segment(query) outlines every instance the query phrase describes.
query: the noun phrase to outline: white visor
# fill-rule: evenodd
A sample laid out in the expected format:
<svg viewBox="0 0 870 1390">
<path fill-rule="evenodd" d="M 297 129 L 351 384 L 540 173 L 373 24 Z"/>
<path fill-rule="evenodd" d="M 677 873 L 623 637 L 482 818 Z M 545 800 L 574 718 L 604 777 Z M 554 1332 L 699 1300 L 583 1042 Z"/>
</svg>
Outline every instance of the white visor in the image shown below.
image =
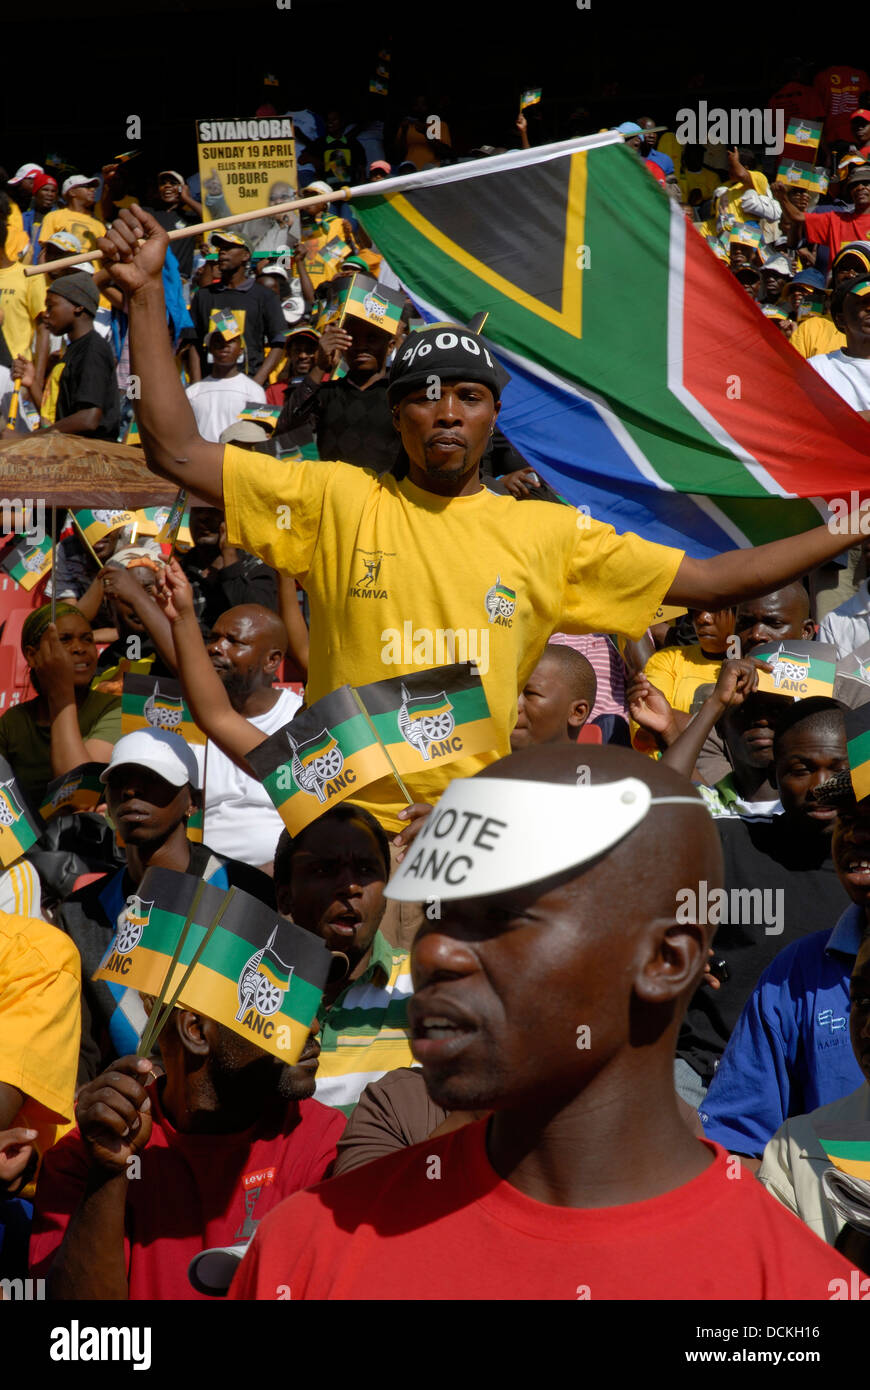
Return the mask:
<svg viewBox="0 0 870 1390">
<path fill-rule="evenodd" d="M 533 883 L 592 860 L 627 836 L 645 817 L 652 805 L 683 804 L 697 808 L 709 817 L 704 801 L 694 796 L 653 797 L 648 785 L 634 777 L 608 783 L 571 785 L 476 776 L 456 779 L 446 789 L 385 889 L 387 899 L 416 902 L 435 897 L 445 900 L 489 895 Z"/>
</svg>

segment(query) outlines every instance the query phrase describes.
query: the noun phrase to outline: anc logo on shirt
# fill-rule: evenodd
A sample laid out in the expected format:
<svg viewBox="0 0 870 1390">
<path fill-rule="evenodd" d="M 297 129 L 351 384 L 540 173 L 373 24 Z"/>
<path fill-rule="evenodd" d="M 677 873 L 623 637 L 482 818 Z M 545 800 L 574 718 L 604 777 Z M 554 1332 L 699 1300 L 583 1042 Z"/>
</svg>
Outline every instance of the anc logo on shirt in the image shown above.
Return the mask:
<svg viewBox="0 0 870 1390">
<path fill-rule="evenodd" d="M 388 591 L 383 587 L 380 577 L 385 552 L 379 551 L 360 551 L 362 571 L 347 593 L 349 597 L 368 599 L 389 598 Z M 389 552 L 388 557 L 392 558 Z"/>
<path fill-rule="evenodd" d="M 428 760 L 430 746 L 447 739 L 452 735 L 455 725 L 453 707 L 444 690 L 433 696 L 410 697 L 406 685 L 401 685 L 402 702 L 398 712 L 397 723 L 402 736 L 409 745 L 420 753 L 424 760 Z"/>
<path fill-rule="evenodd" d="M 126 906 L 119 915 L 117 922 L 117 939 L 114 946 L 115 952 L 122 955 L 130 953 L 139 943 L 145 928 L 148 924 L 155 900 L 145 902 L 135 893 L 127 898 Z"/>
<path fill-rule="evenodd" d="M 486 610 L 490 623 L 508 627 L 512 627 L 512 619 L 516 606 L 516 592 L 501 582 L 500 576 L 496 576 L 496 583 L 488 590 L 484 601 Z"/>
<path fill-rule="evenodd" d="M 274 945 L 278 929 L 276 925 L 266 945 L 248 959 L 239 976 L 237 986 L 239 1005 L 236 1020 L 241 1021 L 248 1010 L 253 1006 L 262 1017 L 269 1017 L 279 1010 L 289 987 L 294 968 L 288 965 L 277 955 Z"/>
<path fill-rule="evenodd" d="M 320 802 L 325 802 L 324 786 L 340 774 L 344 763 L 344 756 L 337 741 L 329 729 L 324 728 L 322 732 L 298 744 L 288 732 L 287 739 L 292 752 L 291 765 L 292 774 L 298 786 L 311 795 L 316 795 Z"/>
</svg>

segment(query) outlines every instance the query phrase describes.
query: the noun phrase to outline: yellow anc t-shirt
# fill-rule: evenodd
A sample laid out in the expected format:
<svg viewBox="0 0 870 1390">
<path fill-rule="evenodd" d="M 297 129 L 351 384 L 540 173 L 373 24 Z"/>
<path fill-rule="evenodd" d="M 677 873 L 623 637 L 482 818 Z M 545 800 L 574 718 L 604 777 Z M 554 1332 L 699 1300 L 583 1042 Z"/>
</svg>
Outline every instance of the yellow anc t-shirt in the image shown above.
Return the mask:
<svg viewBox="0 0 870 1390">
<path fill-rule="evenodd" d="M 826 315 L 812 315 L 799 322 L 790 339 L 791 344 L 806 360 L 816 355 L 830 353 L 846 346 L 847 338 L 836 326 L 832 319 Z"/>
<path fill-rule="evenodd" d="M 59 231 L 69 231 L 81 241 L 83 251 L 95 251 L 97 238 L 105 235 L 106 229 L 105 224 L 95 217 L 69 208 L 53 209 L 46 214 L 42 222 L 39 237 L 40 244 L 44 244 Z"/>
<path fill-rule="evenodd" d="M 81 974 L 79 953 L 68 935 L 42 920 L 0 912 L 0 1080 L 20 1090 L 25 1099 L 11 1126 L 32 1127 L 38 1131 L 36 1145 L 43 1154 L 72 1120 L 81 1030 Z"/>
<path fill-rule="evenodd" d="M 26 277 L 21 263 L 0 269 L 0 309 L 3 315 L 1 331 L 12 357 L 20 355 L 29 359 L 31 355 L 31 345 L 38 315 L 44 310 L 46 292 L 45 275 Z"/>
<path fill-rule="evenodd" d="M 618 632 L 637 639 L 645 631 L 673 581 L 684 552 L 618 533 L 564 505 L 499 496 L 484 489 L 468 497 L 444 498 L 402 480 L 339 462 L 309 461 L 286 463 L 228 445 L 224 451 L 223 489 L 229 539 L 283 573 L 295 576 L 308 593 L 311 613 L 309 672 L 306 695 L 309 706 L 344 683 L 357 686 L 456 661 L 476 659 L 498 734 L 497 749 L 406 779 L 414 800 L 434 802 L 453 777 L 470 775 L 510 750 L 509 737 L 516 720 L 517 694 L 535 667 L 551 632 Z M 391 831 L 402 829 L 397 813 L 405 803 L 391 778 L 381 780 L 356 797 Z M 500 585 L 498 604 L 486 599 Z"/>
</svg>

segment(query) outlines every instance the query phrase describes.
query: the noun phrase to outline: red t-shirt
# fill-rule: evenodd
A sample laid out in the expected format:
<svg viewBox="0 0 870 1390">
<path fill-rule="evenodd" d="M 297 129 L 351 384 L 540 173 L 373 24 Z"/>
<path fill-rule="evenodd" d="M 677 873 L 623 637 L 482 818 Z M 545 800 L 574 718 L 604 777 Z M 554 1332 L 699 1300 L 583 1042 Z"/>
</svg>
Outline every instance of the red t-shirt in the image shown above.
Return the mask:
<svg viewBox="0 0 870 1390">
<path fill-rule="evenodd" d="M 292 1194 L 323 1179 L 346 1123 L 341 1113 L 313 1099 L 279 1104 L 253 1127 L 241 1133 L 214 1135 L 180 1133 L 173 1128 L 160 1108 L 155 1082 L 147 1088 L 152 1102 L 153 1134 L 141 1157 L 141 1177 L 128 1180 L 125 1253 L 130 1299 L 200 1299 L 209 1297 L 195 1291 L 187 1279 L 188 1263 L 200 1250 L 232 1244 L 246 1238 L 265 1213 Z M 85 1187 L 90 1166 L 77 1128 L 47 1153 L 38 1183 L 29 1257 L 34 1276 L 45 1276 Z"/>
<path fill-rule="evenodd" d="M 842 212 L 832 210 L 821 212 L 809 212 L 805 214 L 805 238 L 810 242 L 827 246 L 832 260 L 843 243 L 848 241 L 865 239 L 870 231 L 870 213 Z"/>
<path fill-rule="evenodd" d="M 771 96 L 767 103 L 767 108 L 773 110 L 782 109 L 786 125 L 794 116 L 806 119 L 820 119 L 825 115 L 825 111 L 817 94 L 813 88 L 793 80 Z"/>
<path fill-rule="evenodd" d="M 747 1169 L 729 1180 L 727 1151 L 703 1140 L 716 1160 L 693 1181 L 649 1201 L 593 1210 L 555 1207 L 532 1200 L 498 1177 L 487 1159 L 485 1120 L 373 1162 L 292 1198 L 262 1222 L 229 1292 L 234 1299 L 578 1300 L 828 1299 L 830 1280 L 851 1277 L 849 1264 L 767 1194 Z"/>
<path fill-rule="evenodd" d="M 829 142 L 840 140 L 851 141 L 850 115 L 858 108 L 861 91 L 870 88 L 870 78 L 862 69 L 835 65 L 819 73 L 814 79 L 813 86 L 825 110 L 824 137 Z"/>
</svg>

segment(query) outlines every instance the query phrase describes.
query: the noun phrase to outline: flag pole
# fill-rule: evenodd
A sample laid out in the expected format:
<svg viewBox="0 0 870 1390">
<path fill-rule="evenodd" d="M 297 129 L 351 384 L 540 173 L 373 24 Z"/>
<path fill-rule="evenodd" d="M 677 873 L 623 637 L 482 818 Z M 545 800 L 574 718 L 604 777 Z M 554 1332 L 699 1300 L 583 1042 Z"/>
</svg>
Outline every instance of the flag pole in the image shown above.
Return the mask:
<svg viewBox="0 0 870 1390">
<path fill-rule="evenodd" d="M 266 217 L 276 217 L 296 209 L 365 197 L 384 197 L 390 194 L 448 182 L 463 181 L 492 172 L 506 172 L 513 168 L 546 161 L 564 154 L 587 150 L 610 144 L 624 145 L 623 137 L 617 132 L 609 130 L 597 134 L 535 147 L 528 151 L 520 149 L 458 165 L 445 166 L 333 190 L 328 195 L 320 194 L 196 224 L 173 230 L 168 234 L 170 242 L 192 236 Z M 54 272 L 87 262 L 100 260 L 103 253 L 98 250 L 35 265 L 24 265 L 25 276 Z"/>
<path fill-rule="evenodd" d="M 57 589 L 56 576 L 56 507 L 52 504 L 51 511 L 51 581 L 52 587 L 50 620 L 53 625 L 56 621 Z"/>
<path fill-rule="evenodd" d="M 413 799 L 402 779 L 386 746 L 377 731 L 367 709 L 362 701 L 356 688 L 349 687 L 359 710 L 366 720 L 373 736 L 381 748 L 392 770 L 392 774 L 409 805 L 414 805 Z"/>
<path fill-rule="evenodd" d="M 205 886 L 205 880 L 201 879 L 198 883 L 182 928 L 171 960 L 158 996 L 155 1001 L 149 1018 L 137 1049 L 137 1056 L 148 1056 L 153 1047 L 154 1037 L 157 1031 L 157 1022 L 171 979 L 187 938 L 188 932 Z"/>
<path fill-rule="evenodd" d="M 199 960 L 226 912 L 237 891 L 236 886 L 231 886 L 194 954 L 182 979 L 169 1002 L 165 1005 L 164 1010 L 149 1039 L 149 1046 L 152 1048 L 177 1004 L 181 994 Z"/>
</svg>

